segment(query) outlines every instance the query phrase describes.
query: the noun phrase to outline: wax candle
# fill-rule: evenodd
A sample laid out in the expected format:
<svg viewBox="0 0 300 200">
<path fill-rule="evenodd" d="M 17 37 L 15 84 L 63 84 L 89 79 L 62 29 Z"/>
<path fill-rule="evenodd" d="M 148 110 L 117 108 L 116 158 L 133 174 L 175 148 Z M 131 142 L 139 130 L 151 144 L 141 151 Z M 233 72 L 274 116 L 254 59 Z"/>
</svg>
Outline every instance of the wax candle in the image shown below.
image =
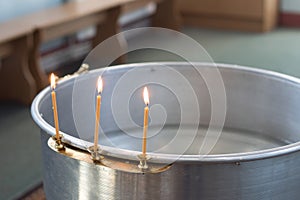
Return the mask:
<svg viewBox="0 0 300 200">
<path fill-rule="evenodd" d="M 52 105 L 54 120 L 55 127 L 56 133 L 56 137 L 57 141 L 60 141 L 59 128 L 59 124 L 57 108 L 56 95 L 55 91 L 56 85 L 56 76 L 52 73 L 50 76 L 51 90 L 52 90 L 51 94 L 52 100 Z"/>
<path fill-rule="evenodd" d="M 147 87 L 145 87 L 143 93 L 144 100 L 146 107 L 145 105 L 144 112 L 144 119 L 143 132 L 143 136 L 142 151 L 142 155 L 145 156 L 146 156 L 147 139 L 148 122 L 149 109 L 148 104 L 149 106 L 149 95 Z"/>
<path fill-rule="evenodd" d="M 97 91 L 98 93 L 96 99 L 96 111 L 95 124 L 94 141 L 94 152 L 97 152 L 98 148 L 98 144 L 99 128 L 100 118 L 101 102 L 101 96 L 103 85 L 102 79 L 101 76 L 98 78 L 97 87 Z"/>
</svg>

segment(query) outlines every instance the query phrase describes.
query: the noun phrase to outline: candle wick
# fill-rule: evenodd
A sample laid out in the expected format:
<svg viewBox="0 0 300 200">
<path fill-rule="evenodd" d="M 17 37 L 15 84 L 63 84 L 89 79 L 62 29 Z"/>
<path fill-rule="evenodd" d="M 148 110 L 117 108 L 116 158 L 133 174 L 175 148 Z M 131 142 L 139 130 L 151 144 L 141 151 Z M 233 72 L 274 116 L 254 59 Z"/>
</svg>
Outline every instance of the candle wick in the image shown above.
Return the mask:
<svg viewBox="0 0 300 200">
<path fill-rule="evenodd" d="M 56 89 L 55 85 L 51 86 L 50 85 L 51 91 L 55 91 L 55 87 Z"/>
</svg>

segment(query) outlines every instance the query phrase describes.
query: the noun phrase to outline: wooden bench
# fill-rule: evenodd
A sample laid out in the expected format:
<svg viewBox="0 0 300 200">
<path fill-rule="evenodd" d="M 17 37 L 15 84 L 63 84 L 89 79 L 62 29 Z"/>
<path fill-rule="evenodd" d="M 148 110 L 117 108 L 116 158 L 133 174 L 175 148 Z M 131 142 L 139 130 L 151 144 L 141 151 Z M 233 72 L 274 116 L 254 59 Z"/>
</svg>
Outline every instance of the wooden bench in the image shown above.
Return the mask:
<svg viewBox="0 0 300 200">
<path fill-rule="evenodd" d="M 40 65 L 40 53 L 39 51 L 41 43 L 75 32 L 86 27 L 94 25 L 103 31 L 95 37 L 95 44 L 100 42 L 109 36 L 117 33 L 117 21 L 121 8 L 122 4 L 128 2 L 128 0 L 112 0 L 108 1 L 90 0 L 84 1 L 66 3 L 56 7 L 47 9 L 27 15 L 21 18 L 17 18 L 0 24 L 0 57 L 1 61 L 0 78 L 0 99 L 9 100 L 16 100 L 27 105 L 30 104 L 37 92 L 44 88 L 48 83 L 48 77 L 42 69 Z"/>
<path fill-rule="evenodd" d="M 36 21 L 33 33 L 33 47 L 30 53 L 30 66 L 32 74 L 36 77 L 37 89 L 40 90 L 44 88 L 49 82 L 47 75 L 43 71 L 40 65 L 40 47 L 42 43 L 71 34 L 88 27 L 93 26 L 97 27 L 96 35 L 93 41 L 93 47 L 108 37 L 118 33 L 118 28 L 117 23 L 121 10 L 122 5 L 128 2 L 128 0 L 112 0 L 108 1 L 90 0 L 83 1 L 66 3 L 60 6 L 42 11 L 31 15 L 29 20 Z M 119 44 L 119 48 L 123 48 L 120 43 L 116 43 Z"/>
<path fill-rule="evenodd" d="M 180 7 L 183 18 L 184 24 L 194 26 L 215 28 L 228 29 L 240 30 L 245 31 L 264 32 L 272 30 L 277 24 L 279 1 L 277 0 L 181 0 L 180 3 Z"/>
<path fill-rule="evenodd" d="M 179 31 L 181 26 L 181 18 L 179 14 L 178 1 L 180 0 L 133 0 L 131 1 L 130 1 L 122 7 L 122 14 L 124 14 L 129 13 L 146 5 L 152 2 L 156 4 L 156 11 L 152 19 L 152 26 L 157 27 L 162 27 L 171 29 Z"/>
<path fill-rule="evenodd" d="M 158 26 L 175 29 L 179 29 L 179 24 L 175 12 L 175 0 L 110 0 L 106 1 L 92 0 L 85 0 L 83 1 L 74 1 L 27 15 L 23 17 L 0 24 L 0 59 L 4 58 L 2 64 L 0 75 L 0 99 L 14 99 L 26 104 L 31 102 L 35 94 L 49 84 L 48 76 L 42 69 L 40 65 L 40 47 L 42 43 L 74 33 L 90 26 L 96 26 L 96 35 L 93 40 L 93 46 L 95 46 L 107 38 L 119 32 L 118 20 L 121 13 L 129 12 L 147 3 L 152 2 L 157 3 L 157 11 L 153 19 L 153 25 Z M 126 48 L 118 41 L 116 41 L 120 48 Z M 120 58 L 121 63 L 125 59 Z"/>
<path fill-rule="evenodd" d="M 24 23 L 20 20 L 16 20 L 12 23 L 9 22 L 0 24 L 0 60 L 1 58 L 0 66 L 0 99 L 11 100 L 17 100 L 25 104 L 30 104 L 37 92 L 36 88 L 36 84 L 35 80 L 30 71 L 29 65 L 28 61 L 29 61 L 28 53 L 31 49 L 30 44 L 31 46 L 31 29 Z"/>
<path fill-rule="evenodd" d="M 118 33 L 119 31 L 118 21 L 120 14 L 128 13 L 141 7 L 152 1 L 157 4 L 157 11 L 153 17 L 153 26 L 169 28 L 178 30 L 180 26 L 178 16 L 176 13 L 176 5 L 175 0 L 112 0 L 108 1 L 90 0 L 86 0 L 84 1 L 68 3 L 62 6 L 46 10 L 30 17 L 39 19 L 36 24 L 36 28 L 33 35 L 34 41 L 34 45 L 30 58 L 30 63 L 32 74 L 36 77 L 38 89 L 39 90 L 45 87 L 48 83 L 48 79 L 41 69 L 40 64 L 39 48 L 42 43 L 76 32 L 92 25 L 96 25 L 96 35 L 93 40 L 93 47 L 94 47 L 109 37 Z M 123 42 L 116 41 L 115 43 L 118 47 L 113 48 L 126 48 L 126 45 L 124 45 L 124 39 L 120 38 Z M 125 56 L 119 58 L 117 62 L 121 63 L 125 63 Z"/>
</svg>

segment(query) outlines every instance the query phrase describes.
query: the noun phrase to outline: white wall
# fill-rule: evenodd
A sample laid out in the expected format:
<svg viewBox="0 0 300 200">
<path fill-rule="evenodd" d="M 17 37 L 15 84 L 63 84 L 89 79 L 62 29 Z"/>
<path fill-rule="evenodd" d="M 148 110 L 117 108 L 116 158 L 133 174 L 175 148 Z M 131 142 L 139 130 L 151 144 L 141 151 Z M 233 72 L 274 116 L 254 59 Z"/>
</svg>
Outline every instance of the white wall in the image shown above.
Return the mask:
<svg viewBox="0 0 300 200">
<path fill-rule="evenodd" d="M 300 0 L 282 0 L 280 1 L 281 3 L 281 10 L 282 12 L 295 13 L 300 13 Z"/>
<path fill-rule="evenodd" d="M 60 4 L 63 0 L 0 0 L 0 22 L 19 16 L 21 16 L 31 12 L 34 11 L 53 6 Z"/>
</svg>

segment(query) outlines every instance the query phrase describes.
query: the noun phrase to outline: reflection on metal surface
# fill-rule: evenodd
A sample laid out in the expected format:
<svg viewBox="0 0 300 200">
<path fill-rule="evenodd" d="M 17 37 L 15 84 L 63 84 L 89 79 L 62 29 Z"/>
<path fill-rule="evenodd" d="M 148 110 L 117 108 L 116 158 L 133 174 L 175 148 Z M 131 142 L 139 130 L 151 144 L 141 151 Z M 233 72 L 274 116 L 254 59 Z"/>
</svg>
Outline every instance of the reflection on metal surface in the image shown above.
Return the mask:
<svg viewBox="0 0 300 200">
<path fill-rule="evenodd" d="M 81 165 L 79 165 L 78 181 L 78 198 L 75 198 L 80 200 L 83 199 L 90 199 L 90 196 L 88 192 L 86 192 L 87 188 L 85 187 L 89 187 L 89 186 L 94 183 L 89 182 L 88 177 L 87 179 L 86 173 L 89 173 L 89 171 Z"/>
</svg>

